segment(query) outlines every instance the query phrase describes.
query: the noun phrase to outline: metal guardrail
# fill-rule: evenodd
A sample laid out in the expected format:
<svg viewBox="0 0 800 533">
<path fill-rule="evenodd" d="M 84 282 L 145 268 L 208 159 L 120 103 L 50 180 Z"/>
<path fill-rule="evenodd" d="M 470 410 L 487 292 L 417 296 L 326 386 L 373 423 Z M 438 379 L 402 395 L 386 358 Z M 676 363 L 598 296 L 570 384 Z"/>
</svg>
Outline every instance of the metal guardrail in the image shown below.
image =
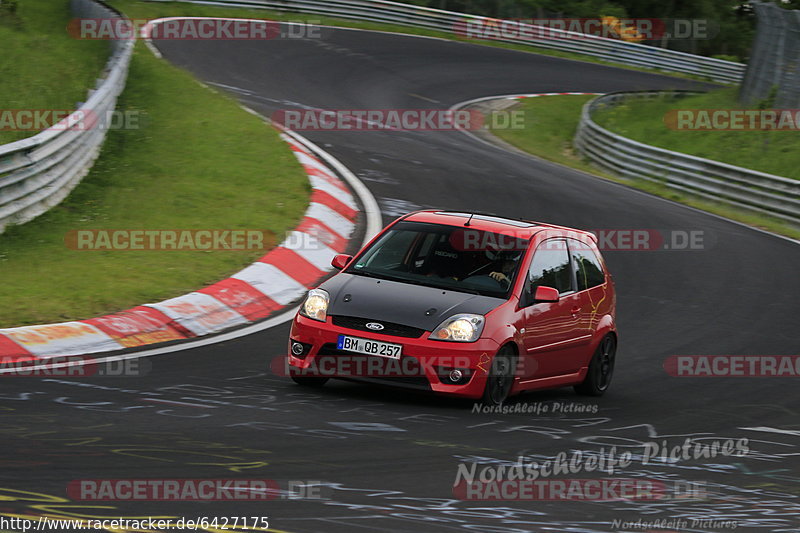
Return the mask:
<svg viewBox="0 0 800 533">
<path fill-rule="evenodd" d="M 662 184 L 670 188 L 753 212 L 770 215 L 800 228 L 800 181 L 659 148 L 638 142 L 614 133 L 600 126 L 592 120 L 592 113 L 603 106 L 613 106 L 628 98 L 651 98 L 665 94 L 657 91 L 611 93 L 591 100 L 584 106 L 574 141 L 577 151 L 594 163 L 615 174 L 630 178 L 639 178 Z M 692 94 L 682 91 L 677 94 Z"/>
<path fill-rule="evenodd" d="M 124 87 L 134 44 L 133 40 L 111 40 L 112 53 L 103 74 L 95 88 L 88 91 L 87 100 L 69 117 L 60 123 L 31 137 L 0 146 L 0 233 L 10 224 L 21 224 L 38 216 L 62 201 L 87 173 L 98 155 L 106 134 L 110 114 L 115 108 L 117 97 Z M 97 18 L 120 17 L 118 13 L 103 5 L 90 0 L 70 0 L 74 17 Z"/>
<path fill-rule="evenodd" d="M 517 38 L 500 38 L 492 40 L 587 55 L 622 64 L 700 76 L 717 82 L 738 83 L 743 77 L 746 68 L 744 64 L 706 57 L 619 40 L 526 24 L 517 25 L 534 35 Z M 382 0 L 178 0 L 183 2 L 211 5 L 269 9 L 277 11 L 297 12 L 375 22 L 395 24 L 441 31 L 454 34 L 463 33 L 468 21 L 488 22 L 497 19 Z M 171 0 L 148 0 L 154 2 Z"/>
<path fill-rule="evenodd" d="M 21 224 L 34 218 L 60 202 L 88 172 L 97 156 L 106 134 L 109 114 L 115 107 L 117 97 L 124 87 L 134 42 L 130 40 L 111 40 L 112 55 L 96 88 L 90 91 L 87 100 L 76 113 L 91 113 L 99 119 L 90 129 L 53 127 L 27 139 L 0 146 L 0 233 L 9 224 Z M 704 76 L 716 81 L 739 82 L 743 76 L 745 65 L 618 40 L 592 36 L 548 28 L 546 38 L 536 37 L 536 31 L 531 32 L 534 37 L 514 39 L 497 39 L 506 42 L 579 53 L 597 57 L 612 62 Z M 457 34 L 471 21 L 488 22 L 490 18 L 381 0 L 279 0 L 181 0 L 192 3 L 270 9 L 419 27 Z M 103 5 L 90 0 L 70 0 L 75 17 L 95 18 L 118 17 L 118 13 Z M 79 115 L 73 114 L 67 121 L 76 121 Z M 539 27 L 524 25 L 533 30 Z"/>
<path fill-rule="evenodd" d="M 740 100 L 748 104 L 754 104 L 761 100 L 773 100 L 768 105 L 780 108 L 794 108 L 800 106 L 800 10 L 789 10 L 772 3 L 752 2 L 757 15 L 758 25 L 756 35 L 751 51 L 747 71 L 741 86 Z"/>
</svg>

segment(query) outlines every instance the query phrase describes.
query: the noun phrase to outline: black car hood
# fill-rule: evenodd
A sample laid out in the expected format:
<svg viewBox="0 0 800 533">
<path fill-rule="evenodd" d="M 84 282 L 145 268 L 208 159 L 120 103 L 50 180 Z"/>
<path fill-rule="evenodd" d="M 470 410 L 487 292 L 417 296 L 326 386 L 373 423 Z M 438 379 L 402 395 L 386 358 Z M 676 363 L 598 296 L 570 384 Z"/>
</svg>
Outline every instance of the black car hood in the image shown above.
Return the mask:
<svg viewBox="0 0 800 533">
<path fill-rule="evenodd" d="M 344 273 L 340 273 L 319 286 L 330 293 L 329 316 L 349 316 L 391 322 L 431 331 L 447 318 L 458 313 L 485 314 L 504 302 L 503 299 L 429 287 Z"/>
</svg>

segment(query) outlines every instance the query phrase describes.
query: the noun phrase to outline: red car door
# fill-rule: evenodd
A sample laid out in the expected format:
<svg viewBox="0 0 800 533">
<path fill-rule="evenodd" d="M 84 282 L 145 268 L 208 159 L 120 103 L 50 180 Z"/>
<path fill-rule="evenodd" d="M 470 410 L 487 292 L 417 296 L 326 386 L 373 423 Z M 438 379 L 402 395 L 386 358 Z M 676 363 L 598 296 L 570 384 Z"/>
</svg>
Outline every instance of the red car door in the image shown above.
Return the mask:
<svg viewBox="0 0 800 533">
<path fill-rule="evenodd" d="M 522 338 L 525 349 L 524 362 L 525 375 L 523 381 L 548 377 L 574 372 L 578 357 L 576 345 L 582 335 L 579 330 L 580 302 L 580 295 L 576 293 L 570 259 L 565 239 L 550 239 L 543 242 L 537 247 L 528 270 L 525 288 L 525 328 Z M 558 302 L 533 302 L 531 297 L 537 286 L 546 286 L 555 288 L 559 292 L 560 298 Z"/>
<path fill-rule="evenodd" d="M 591 244 L 573 239 L 568 239 L 572 264 L 576 279 L 580 308 L 577 326 L 581 333 L 582 342 L 578 351 L 576 360 L 572 366 L 577 369 L 583 366 L 587 366 L 593 354 L 591 350 L 591 340 L 597 328 L 601 317 L 605 315 L 612 305 L 612 297 L 606 282 L 606 275 L 597 252 Z"/>
</svg>

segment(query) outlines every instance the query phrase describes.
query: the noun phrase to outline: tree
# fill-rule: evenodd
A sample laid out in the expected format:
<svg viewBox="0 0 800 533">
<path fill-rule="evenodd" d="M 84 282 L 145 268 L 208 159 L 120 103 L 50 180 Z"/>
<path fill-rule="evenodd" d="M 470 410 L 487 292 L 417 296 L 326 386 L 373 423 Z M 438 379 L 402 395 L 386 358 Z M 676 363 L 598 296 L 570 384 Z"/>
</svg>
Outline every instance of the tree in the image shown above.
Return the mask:
<svg viewBox="0 0 800 533">
<path fill-rule="evenodd" d="M 0 0 L 0 15 L 12 15 L 16 13 L 17 7 L 17 0 Z"/>
</svg>

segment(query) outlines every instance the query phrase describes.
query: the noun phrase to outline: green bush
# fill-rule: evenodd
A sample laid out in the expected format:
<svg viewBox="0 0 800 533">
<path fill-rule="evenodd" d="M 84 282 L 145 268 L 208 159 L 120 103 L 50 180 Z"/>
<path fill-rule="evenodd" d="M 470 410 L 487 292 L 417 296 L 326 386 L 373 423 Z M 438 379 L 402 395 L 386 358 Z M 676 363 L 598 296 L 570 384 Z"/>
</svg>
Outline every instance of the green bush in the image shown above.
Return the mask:
<svg viewBox="0 0 800 533">
<path fill-rule="evenodd" d="M 716 54 L 711 56 L 712 58 L 717 59 L 734 62 L 741 62 L 741 58 L 735 55 L 723 54 Z"/>
<path fill-rule="evenodd" d="M 0 0 L 0 15 L 10 14 L 12 15 L 16 13 L 18 0 Z"/>
</svg>

